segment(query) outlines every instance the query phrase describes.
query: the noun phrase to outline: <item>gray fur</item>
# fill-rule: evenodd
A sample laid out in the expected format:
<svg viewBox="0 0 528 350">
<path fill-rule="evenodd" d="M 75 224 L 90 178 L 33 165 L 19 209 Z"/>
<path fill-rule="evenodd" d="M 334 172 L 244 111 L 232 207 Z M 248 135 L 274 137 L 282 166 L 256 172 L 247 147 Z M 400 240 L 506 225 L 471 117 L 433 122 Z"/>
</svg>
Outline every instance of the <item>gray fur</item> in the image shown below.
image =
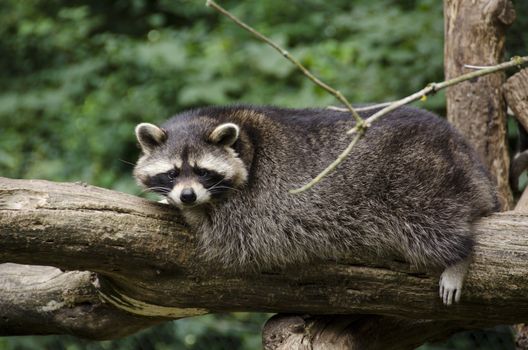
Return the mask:
<svg viewBox="0 0 528 350">
<path fill-rule="evenodd" d="M 346 160 L 331 174 L 311 190 L 297 195 L 289 194 L 288 190 L 299 187 L 315 176 L 337 157 L 351 140 L 344 132 L 354 125 L 348 113 L 315 109 L 285 109 L 270 107 L 235 106 L 203 108 L 182 113 L 168 120 L 162 127 L 168 136 L 165 143 L 140 159 L 134 174 L 141 184 L 146 179 L 141 167 L 161 160 L 180 159 L 183 151 L 196 156 L 205 153 L 224 159 L 237 156 L 242 160 L 247 176 L 223 199 L 183 210 L 185 217 L 200 236 L 200 245 L 203 258 L 230 268 L 267 268 L 302 263 L 324 258 L 336 259 L 349 254 L 372 254 L 380 256 L 398 256 L 416 265 L 438 270 L 465 261 L 471 253 L 473 245 L 472 224 L 475 220 L 497 209 L 497 200 L 493 182 L 473 150 L 447 122 L 428 112 L 410 107 L 402 107 L 373 124 Z M 232 147 L 236 154 L 221 145 L 213 144 L 207 139 L 212 131 L 222 123 L 234 123 L 240 127 L 238 139 Z M 366 117 L 377 111 L 373 110 L 361 114 Z"/>
</svg>

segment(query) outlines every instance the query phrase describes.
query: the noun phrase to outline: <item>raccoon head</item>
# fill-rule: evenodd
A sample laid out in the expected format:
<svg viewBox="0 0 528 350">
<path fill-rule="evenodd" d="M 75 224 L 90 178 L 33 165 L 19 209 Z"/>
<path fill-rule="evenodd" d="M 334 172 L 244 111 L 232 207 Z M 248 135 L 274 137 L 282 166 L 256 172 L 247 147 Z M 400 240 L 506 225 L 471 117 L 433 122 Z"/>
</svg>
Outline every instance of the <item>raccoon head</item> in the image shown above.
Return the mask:
<svg viewBox="0 0 528 350">
<path fill-rule="evenodd" d="M 239 126 L 233 123 L 216 124 L 212 123 L 190 123 L 183 125 L 170 125 L 165 129 L 149 123 L 140 123 L 135 130 L 137 139 L 143 152 L 134 170 L 134 175 L 140 184 L 149 190 L 165 196 L 168 203 L 184 210 L 221 200 L 231 191 L 243 186 L 246 182 L 248 173 L 245 164 L 233 148 L 234 144 L 239 140 L 240 130 Z"/>
</svg>

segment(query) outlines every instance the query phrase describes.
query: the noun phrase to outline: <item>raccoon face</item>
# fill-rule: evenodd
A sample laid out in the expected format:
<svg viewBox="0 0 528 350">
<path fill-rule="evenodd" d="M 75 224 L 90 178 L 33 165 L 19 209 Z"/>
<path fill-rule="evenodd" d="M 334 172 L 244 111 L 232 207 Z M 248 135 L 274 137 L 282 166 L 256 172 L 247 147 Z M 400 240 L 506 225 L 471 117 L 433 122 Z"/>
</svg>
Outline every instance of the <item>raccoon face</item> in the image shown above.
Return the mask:
<svg viewBox="0 0 528 350">
<path fill-rule="evenodd" d="M 138 161 L 134 171 L 134 175 L 140 184 L 149 190 L 165 196 L 168 203 L 176 206 L 184 210 L 223 199 L 229 192 L 245 184 L 247 177 L 247 171 L 245 165 L 231 146 L 238 140 L 240 131 L 238 125 L 231 123 L 223 123 L 213 128 L 195 127 L 173 128 L 166 130 L 149 123 L 140 123 L 135 130 L 137 139 L 142 149 L 143 154 Z"/>
</svg>

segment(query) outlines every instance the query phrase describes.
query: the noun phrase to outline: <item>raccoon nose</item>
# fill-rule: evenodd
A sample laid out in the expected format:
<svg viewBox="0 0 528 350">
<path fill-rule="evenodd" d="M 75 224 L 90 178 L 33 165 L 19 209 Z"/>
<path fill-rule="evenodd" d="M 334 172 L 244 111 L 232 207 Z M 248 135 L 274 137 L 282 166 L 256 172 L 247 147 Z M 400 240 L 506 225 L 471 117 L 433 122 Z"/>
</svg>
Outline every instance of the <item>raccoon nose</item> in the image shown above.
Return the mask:
<svg viewBox="0 0 528 350">
<path fill-rule="evenodd" d="M 180 200 L 184 203 L 188 204 L 193 203 L 196 199 L 196 195 L 193 189 L 191 188 L 186 188 L 184 189 L 183 189 L 180 196 Z"/>
</svg>

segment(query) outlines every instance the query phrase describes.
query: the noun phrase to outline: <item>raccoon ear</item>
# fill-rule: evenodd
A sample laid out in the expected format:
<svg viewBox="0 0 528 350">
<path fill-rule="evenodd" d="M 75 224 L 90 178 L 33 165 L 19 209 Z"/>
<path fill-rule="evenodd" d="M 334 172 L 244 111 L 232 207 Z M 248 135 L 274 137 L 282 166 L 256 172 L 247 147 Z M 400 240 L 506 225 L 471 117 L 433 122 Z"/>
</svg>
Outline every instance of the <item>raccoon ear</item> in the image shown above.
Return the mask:
<svg viewBox="0 0 528 350">
<path fill-rule="evenodd" d="M 224 123 L 215 128 L 213 132 L 210 134 L 209 139 L 212 142 L 220 145 L 231 146 L 235 143 L 239 136 L 239 128 L 237 124 L 231 123 Z"/>
<path fill-rule="evenodd" d="M 145 154 L 149 154 L 153 150 L 161 145 L 165 142 L 167 138 L 167 134 L 165 130 L 153 124 L 147 123 L 141 123 L 136 126 L 135 131 L 136 137 L 142 149 Z"/>
</svg>

